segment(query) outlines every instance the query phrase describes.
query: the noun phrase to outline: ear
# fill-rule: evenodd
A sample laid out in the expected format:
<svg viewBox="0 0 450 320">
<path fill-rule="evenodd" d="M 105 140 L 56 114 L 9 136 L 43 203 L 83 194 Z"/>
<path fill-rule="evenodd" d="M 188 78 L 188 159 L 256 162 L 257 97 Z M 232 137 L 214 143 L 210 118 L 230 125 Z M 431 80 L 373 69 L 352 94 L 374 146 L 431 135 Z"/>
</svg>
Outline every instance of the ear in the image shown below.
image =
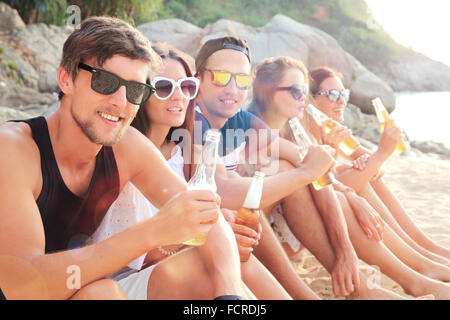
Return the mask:
<svg viewBox="0 0 450 320">
<path fill-rule="evenodd" d="M 63 67 L 61 65 L 58 69 L 57 76 L 58 84 L 61 90 L 64 94 L 69 94 L 70 96 L 73 92 L 73 83 L 71 74 Z"/>
</svg>

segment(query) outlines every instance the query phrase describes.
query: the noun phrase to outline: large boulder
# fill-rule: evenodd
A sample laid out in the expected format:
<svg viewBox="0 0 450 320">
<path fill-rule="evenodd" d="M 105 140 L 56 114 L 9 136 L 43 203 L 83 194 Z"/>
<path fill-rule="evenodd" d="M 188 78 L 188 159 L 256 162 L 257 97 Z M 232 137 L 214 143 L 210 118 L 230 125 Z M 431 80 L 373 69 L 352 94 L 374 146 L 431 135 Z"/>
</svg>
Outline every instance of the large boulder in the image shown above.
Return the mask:
<svg viewBox="0 0 450 320">
<path fill-rule="evenodd" d="M 10 7 L 6 4 L 4 2 L 0 2 L 0 33 L 9 33 L 13 30 L 18 27 L 25 27 L 25 24 L 16 10 Z"/>
</svg>

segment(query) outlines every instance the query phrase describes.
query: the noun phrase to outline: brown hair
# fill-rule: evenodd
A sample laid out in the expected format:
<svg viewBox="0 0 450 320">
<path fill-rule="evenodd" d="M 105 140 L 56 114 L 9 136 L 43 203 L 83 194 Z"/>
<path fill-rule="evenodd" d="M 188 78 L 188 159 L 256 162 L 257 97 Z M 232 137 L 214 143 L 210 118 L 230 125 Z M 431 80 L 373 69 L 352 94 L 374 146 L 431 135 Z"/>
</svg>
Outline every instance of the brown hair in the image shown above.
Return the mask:
<svg viewBox="0 0 450 320">
<path fill-rule="evenodd" d="M 160 42 L 153 45 L 152 48 L 161 59 L 172 59 L 178 61 L 183 67 L 188 77 L 194 76 L 192 70 L 184 54 L 169 44 Z M 174 131 L 180 128 L 187 130 L 189 133 L 192 140 L 193 136 L 193 131 L 195 116 L 194 99 L 189 101 L 186 113 L 185 119 L 182 125 L 178 127 L 171 127 L 166 137 L 166 140 L 170 140 Z M 147 134 L 150 127 L 150 120 L 146 111 L 145 105 L 141 105 L 131 125 L 145 135 Z M 191 164 L 184 164 L 184 172 L 186 179 L 190 179 L 192 173 Z M 191 148 L 191 163 L 193 163 L 193 143 L 191 140 L 190 150 Z M 149 100 L 145 104 L 150 103 Z"/>
<path fill-rule="evenodd" d="M 78 72 L 78 64 L 95 57 L 98 66 L 102 66 L 105 61 L 115 55 L 121 55 L 133 59 L 139 59 L 148 62 L 152 68 L 160 64 L 160 58 L 155 54 L 151 48 L 149 40 L 142 35 L 138 30 L 127 23 L 119 19 L 111 17 L 91 17 L 82 22 L 79 29 L 72 32 L 65 42 L 63 48 L 62 58 L 60 66 L 72 75 L 74 81 Z M 60 91 L 60 100 L 64 94 Z"/>
<path fill-rule="evenodd" d="M 308 71 L 301 61 L 286 56 L 276 57 L 277 58 L 272 57 L 265 60 L 260 64 L 256 68 L 255 80 L 253 86 L 253 99 L 248 110 L 255 114 L 260 115 L 266 112 L 268 105 L 272 100 L 276 90 L 276 88 L 282 79 L 286 70 L 293 68 L 300 70 L 303 74 L 305 79 L 305 83 L 308 84 Z"/>
<path fill-rule="evenodd" d="M 311 80 L 310 90 L 312 95 L 316 95 L 319 91 L 320 86 L 324 80 L 333 77 L 337 77 L 342 80 L 343 80 L 343 75 L 339 72 L 329 67 L 323 66 L 315 68 L 314 69 L 310 71 L 309 76 Z"/>
<path fill-rule="evenodd" d="M 220 38 L 211 39 L 204 43 L 197 55 L 195 59 L 196 73 L 198 74 L 203 71 L 210 56 L 217 51 L 224 49 L 231 49 L 239 51 L 246 55 L 246 56 L 251 63 L 250 52 L 248 45 L 246 41 L 236 36 L 228 36 Z"/>
</svg>

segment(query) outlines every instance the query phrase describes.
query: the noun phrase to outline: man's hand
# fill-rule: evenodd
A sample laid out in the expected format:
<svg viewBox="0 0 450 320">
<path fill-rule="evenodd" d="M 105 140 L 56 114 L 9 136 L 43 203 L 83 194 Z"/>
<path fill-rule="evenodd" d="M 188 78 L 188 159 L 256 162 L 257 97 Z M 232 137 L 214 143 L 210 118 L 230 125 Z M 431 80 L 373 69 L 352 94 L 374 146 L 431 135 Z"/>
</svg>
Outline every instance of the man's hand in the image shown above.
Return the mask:
<svg viewBox="0 0 450 320">
<path fill-rule="evenodd" d="M 308 152 L 301 163 L 302 166 L 309 171 L 312 181 L 313 181 L 320 177 L 330 170 L 334 166 L 336 162 L 334 155 L 336 154 L 336 150 L 329 146 L 325 145 L 313 145 L 308 148 Z"/>
<path fill-rule="evenodd" d="M 359 265 L 357 256 L 353 248 L 341 256 L 336 257 L 336 259 L 332 273 L 331 272 L 333 290 L 334 294 L 339 297 L 343 296 L 347 296 L 353 292 L 357 292 L 360 286 L 359 269 Z"/>
<path fill-rule="evenodd" d="M 250 255 L 253 251 L 253 247 L 257 246 L 259 243 L 262 227 L 260 223 L 259 226 L 258 231 L 253 230 L 253 229 L 246 226 L 235 223 L 237 214 L 237 212 L 233 210 L 222 208 L 222 212 L 225 219 L 231 226 L 235 234 L 241 260 L 242 261 L 247 261 Z"/>
<path fill-rule="evenodd" d="M 220 198 L 216 193 L 206 190 L 192 190 L 190 191 L 184 191 L 177 194 L 168 201 L 155 216 L 148 220 L 154 224 L 160 240 L 160 245 L 164 245 L 177 244 L 192 239 L 201 234 L 207 233 L 218 219 L 220 212 Z"/>
</svg>

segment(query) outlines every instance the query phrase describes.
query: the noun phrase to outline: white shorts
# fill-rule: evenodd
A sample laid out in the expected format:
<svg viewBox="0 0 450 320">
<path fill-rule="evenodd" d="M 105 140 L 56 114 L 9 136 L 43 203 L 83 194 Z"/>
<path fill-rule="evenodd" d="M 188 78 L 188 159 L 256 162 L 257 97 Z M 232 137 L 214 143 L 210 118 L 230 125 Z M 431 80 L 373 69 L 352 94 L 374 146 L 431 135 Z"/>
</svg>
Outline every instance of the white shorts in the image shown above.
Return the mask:
<svg viewBox="0 0 450 320">
<path fill-rule="evenodd" d="M 148 285 L 149 279 L 154 268 L 155 268 L 156 264 L 134 273 L 133 273 L 126 277 L 122 279 L 117 281 L 118 284 L 122 290 L 123 290 L 130 300 L 147 300 L 148 289 Z"/>
</svg>

